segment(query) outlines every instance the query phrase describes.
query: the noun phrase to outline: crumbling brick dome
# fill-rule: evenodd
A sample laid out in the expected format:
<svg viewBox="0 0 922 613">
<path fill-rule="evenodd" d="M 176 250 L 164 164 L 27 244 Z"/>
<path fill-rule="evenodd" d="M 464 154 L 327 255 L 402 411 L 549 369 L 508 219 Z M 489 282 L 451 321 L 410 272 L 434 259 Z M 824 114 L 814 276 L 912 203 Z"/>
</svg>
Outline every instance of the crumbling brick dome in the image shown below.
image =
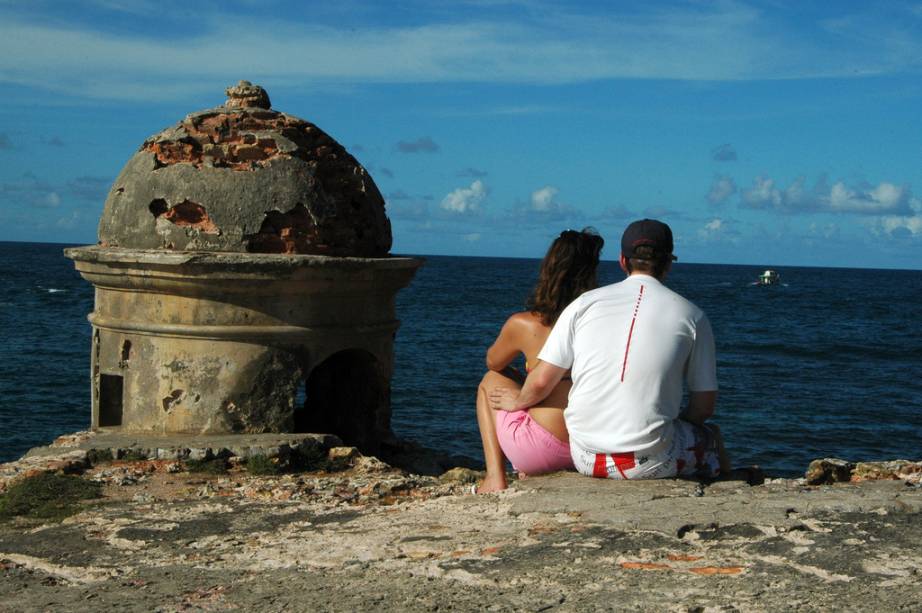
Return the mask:
<svg viewBox="0 0 922 613">
<path fill-rule="evenodd" d="M 120 173 L 107 198 L 97 234 L 101 246 L 137 249 L 304 254 L 368 257 L 386 256 L 393 241 L 383 199 L 371 176 L 346 149 L 312 123 L 271 109 L 268 96 L 262 88 L 243 81 L 226 91 L 229 97 L 223 106 L 190 114 L 183 121 L 146 140 Z"/>
</svg>

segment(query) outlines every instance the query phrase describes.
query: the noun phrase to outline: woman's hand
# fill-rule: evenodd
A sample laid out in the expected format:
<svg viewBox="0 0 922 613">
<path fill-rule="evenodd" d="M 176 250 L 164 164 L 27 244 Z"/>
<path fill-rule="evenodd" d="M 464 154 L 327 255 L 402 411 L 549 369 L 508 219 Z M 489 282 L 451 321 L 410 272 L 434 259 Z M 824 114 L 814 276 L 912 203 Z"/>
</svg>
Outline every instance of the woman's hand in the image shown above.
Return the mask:
<svg viewBox="0 0 922 613">
<path fill-rule="evenodd" d="M 516 401 L 519 395 L 519 390 L 506 387 L 494 387 L 488 394 L 489 407 L 494 410 L 516 411 Z"/>
</svg>

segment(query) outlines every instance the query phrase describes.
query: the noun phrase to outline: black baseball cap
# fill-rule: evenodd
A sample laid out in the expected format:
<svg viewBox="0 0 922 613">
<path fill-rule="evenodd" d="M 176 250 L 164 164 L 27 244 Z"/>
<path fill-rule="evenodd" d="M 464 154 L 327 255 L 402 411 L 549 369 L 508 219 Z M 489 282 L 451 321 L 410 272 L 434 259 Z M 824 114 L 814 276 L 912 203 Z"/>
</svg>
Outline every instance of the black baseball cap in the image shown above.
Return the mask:
<svg viewBox="0 0 922 613">
<path fill-rule="evenodd" d="M 637 257 L 634 249 L 643 246 L 653 247 L 653 259 L 670 259 L 674 261 L 678 259 L 672 253 L 674 247 L 672 232 L 668 225 L 657 220 L 643 219 L 631 223 L 624 231 L 621 241 L 621 251 L 625 258 Z"/>
</svg>

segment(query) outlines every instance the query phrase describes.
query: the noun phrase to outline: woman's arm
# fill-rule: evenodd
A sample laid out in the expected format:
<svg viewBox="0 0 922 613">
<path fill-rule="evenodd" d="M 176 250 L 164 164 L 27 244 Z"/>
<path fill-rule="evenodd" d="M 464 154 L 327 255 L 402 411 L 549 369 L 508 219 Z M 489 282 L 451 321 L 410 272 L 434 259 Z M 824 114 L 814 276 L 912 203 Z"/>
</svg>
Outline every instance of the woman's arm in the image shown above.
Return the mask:
<svg viewBox="0 0 922 613">
<path fill-rule="evenodd" d="M 521 351 L 521 333 L 522 323 L 516 315 L 512 315 L 504 324 L 497 338 L 486 353 L 486 365 L 489 370 L 501 372 L 507 368 Z"/>
</svg>

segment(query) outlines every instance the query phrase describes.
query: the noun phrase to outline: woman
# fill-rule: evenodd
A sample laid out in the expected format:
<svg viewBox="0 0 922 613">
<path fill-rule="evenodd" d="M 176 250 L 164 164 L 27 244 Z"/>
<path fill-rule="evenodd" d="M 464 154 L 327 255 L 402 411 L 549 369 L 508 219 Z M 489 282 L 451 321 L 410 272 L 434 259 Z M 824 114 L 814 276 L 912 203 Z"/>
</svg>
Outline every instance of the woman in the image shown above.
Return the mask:
<svg viewBox="0 0 922 613">
<path fill-rule="evenodd" d="M 570 302 L 584 292 L 597 287 L 596 273 L 603 241 L 594 229 L 588 228 L 581 231 L 567 230 L 554 240 L 542 262 L 538 281 L 526 304 L 526 311 L 513 314 L 506 322 L 496 340 L 486 353 L 487 371 L 480 384 L 477 399 L 477 417 L 483 444 L 487 475 L 476 491 L 483 493 L 499 491 L 507 488 L 505 462 L 508 457 L 520 475 L 544 473 L 573 468 L 563 414 L 571 384 L 567 376 L 541 404 L 524 411 L 492 411 L 486 398 L 489 390 L 496 387 L 520 388 L 525 377 L 510 365 L 519 354 L 524 354 L 526 370 L 530 370 L 559 315 Z"/>
</svg>

